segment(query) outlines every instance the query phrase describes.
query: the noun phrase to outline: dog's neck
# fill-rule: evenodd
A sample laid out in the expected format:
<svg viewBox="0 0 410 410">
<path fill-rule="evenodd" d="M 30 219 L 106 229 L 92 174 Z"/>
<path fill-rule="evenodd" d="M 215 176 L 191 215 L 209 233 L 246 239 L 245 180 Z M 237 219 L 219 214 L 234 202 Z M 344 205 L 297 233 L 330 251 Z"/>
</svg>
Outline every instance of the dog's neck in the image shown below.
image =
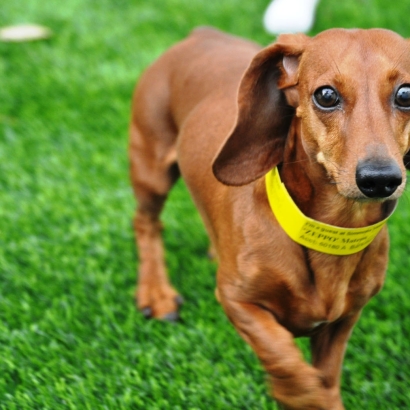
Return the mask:
<svg viewBox="0 0 410 410">
<path fill-rule="evenodd" d="M 323 166 L 314 159 L 310 158 L 303 147 L 300 135 L 300 124 L 295 120 L 290 130 L 284 153 L 284 160 L 280 167 L 281 178 L 294 201 L 302 212 L 310 218 L 332 225 L 350 228 L 364 227 L 378 222 L 387 217 L 392 204 L 377 202 L 361 202 L 346 198 L 340 195 L 335 184 L 331 182 Z"/>
</svg>

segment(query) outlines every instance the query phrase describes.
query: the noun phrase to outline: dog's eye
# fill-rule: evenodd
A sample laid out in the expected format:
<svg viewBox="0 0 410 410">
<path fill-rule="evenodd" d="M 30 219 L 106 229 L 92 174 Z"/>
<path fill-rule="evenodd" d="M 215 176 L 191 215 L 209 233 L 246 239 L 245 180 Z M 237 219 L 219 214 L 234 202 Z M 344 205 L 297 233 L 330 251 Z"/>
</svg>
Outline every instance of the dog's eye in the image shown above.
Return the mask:
<svg viewBox="0 0 410 410">
<path fill-rule="evenodd" d="M 400 107 L 406 108 L 410 108 L 410 86 L 409 84 L 405 84 L 400 87 L 397 91 L 395 97 L 395 103 Z"/>
<path fill-rule="evenodd" d="M 316 104 L 319 108 L 323 108 L 327 109 L 336 107 L 340 101 L 339 96 L 336 90 L 329 86 L 324 86 L 319 88 L 315 91 L 313 95 L 313 99 Z"/>
</svg>

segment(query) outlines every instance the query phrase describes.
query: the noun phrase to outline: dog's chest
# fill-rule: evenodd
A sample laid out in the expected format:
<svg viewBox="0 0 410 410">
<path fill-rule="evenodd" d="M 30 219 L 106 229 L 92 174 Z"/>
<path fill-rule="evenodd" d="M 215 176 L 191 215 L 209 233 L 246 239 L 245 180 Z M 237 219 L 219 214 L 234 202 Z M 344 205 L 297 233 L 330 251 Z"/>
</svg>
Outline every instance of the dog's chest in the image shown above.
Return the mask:
<svg viewBox="0 0 410 410">
<path fill-rule="evenodd" d="M 378 274 L 373 263 L 364 264 L 362 255 L 353 255 L 349 257 L 314 257 L 310 255 L 308 263 L 302 264 L 301 259 L 297 265 L 297 258 L 284 269 L 279 271 L 275 270 L 269 275 L 272 279 L 270 284 L 264 288 L 269 290 L 263 294 L 263 304 L 270 310 L 280 323 L 296 335 L 307 335 L 316 329 L 360 310 L 381 285 L 383 275 Z"/>
</svg>

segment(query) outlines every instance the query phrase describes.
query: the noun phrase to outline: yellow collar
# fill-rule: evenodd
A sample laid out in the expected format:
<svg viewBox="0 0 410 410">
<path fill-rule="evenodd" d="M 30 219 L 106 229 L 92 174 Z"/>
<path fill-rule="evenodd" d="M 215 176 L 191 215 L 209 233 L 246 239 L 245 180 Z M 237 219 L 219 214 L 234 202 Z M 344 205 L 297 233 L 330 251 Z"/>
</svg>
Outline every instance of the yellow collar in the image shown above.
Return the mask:
<svg viewBox="0 0 410 410">
<path fill-rule="evenodd" d="M 348 255 L 356 253 L 362 250 L 370 244 L 379 232 L 393 212 L 385 219 L 373 225 L 361 228 L 346 228 L 329 225 L 312 219 L 304 215 L 299 209 L 290 196 L 285 186 L 281 181 L 277 167 L 266 174 L 265 178 L 267 193 L 271 209 L 282 228 L 290 238 L 301 245 L 320 252 L 336 255 Z"/>
</svg>

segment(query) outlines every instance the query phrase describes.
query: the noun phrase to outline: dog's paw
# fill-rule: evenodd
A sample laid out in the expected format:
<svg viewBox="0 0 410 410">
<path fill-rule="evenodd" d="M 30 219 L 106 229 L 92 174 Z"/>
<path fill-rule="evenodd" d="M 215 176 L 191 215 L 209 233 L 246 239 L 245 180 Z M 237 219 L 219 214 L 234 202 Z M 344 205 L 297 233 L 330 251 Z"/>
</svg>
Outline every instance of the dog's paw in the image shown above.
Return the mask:
<svg viewBox="0 0 410 410">
<path fill-rule="evenodd" d="M 136 299 L 137 307 L 141 312 L 144 317 L 148 319 L 153 318 L 171 322 L 176 322 L 179 318 L 179 309 L 183 302 L 183 299 L 170 285 L 150 286 L 143 285 L 138 288 L 136 295 Z"/>
</svg>

